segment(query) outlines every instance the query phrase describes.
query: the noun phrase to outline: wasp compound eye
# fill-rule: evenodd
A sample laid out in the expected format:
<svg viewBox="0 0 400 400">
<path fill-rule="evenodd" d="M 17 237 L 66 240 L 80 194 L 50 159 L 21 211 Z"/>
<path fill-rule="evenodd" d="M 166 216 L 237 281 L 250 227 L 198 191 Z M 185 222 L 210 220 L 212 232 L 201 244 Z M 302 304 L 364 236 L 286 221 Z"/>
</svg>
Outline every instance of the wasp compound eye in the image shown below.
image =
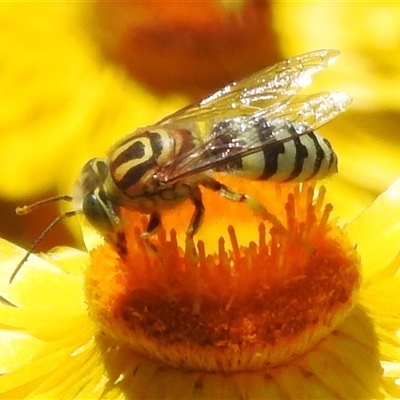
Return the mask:
<svg viewBox="0 0 400 400">
<path fill-rule="evenodd" d="M 94 228 L 100 232 L 105 233 L 110 232 L 114 230 L 114 222 L 115 214 L 113 210 L 110 210 L 111 204 L 109 204 L 101 198 L 100 192 L 101 191 L 97 190 L 88 194 L 87 194 L 83 201 L 82 207 L 84 214 L 88 221 Z"/>
</svg>

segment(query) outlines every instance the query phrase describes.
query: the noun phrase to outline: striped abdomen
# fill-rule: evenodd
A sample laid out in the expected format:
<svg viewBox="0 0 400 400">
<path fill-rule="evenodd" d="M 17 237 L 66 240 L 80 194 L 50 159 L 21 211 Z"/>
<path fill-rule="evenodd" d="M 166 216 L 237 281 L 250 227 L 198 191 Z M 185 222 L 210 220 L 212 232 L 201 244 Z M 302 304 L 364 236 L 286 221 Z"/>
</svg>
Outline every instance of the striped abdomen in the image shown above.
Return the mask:
<svg viewBox="0 0 400 400">
<path fill-rule="evenodd" d="M 301 135 L 295 131 L 295 127 L 288 123 L 279 129 L 263 123 L 253 127 L 248 136 L 254 141 L 255 136 L 261 143 L 265 143 L 258 151 L 235 160 L 219 167 L 218 171 L 228 173 L 255 180 L 272 180 L 278 182 L 285 182 L 294 181 L 301 182 L 313 179 L 320 179 L 337 172 L 337 157 L 328 140 L 313 132 Z M 246 142 L 246 137 L 242 136 L 241 141 Z M 257 143 L 250 144 L 256 148 Z"/>
</svg>

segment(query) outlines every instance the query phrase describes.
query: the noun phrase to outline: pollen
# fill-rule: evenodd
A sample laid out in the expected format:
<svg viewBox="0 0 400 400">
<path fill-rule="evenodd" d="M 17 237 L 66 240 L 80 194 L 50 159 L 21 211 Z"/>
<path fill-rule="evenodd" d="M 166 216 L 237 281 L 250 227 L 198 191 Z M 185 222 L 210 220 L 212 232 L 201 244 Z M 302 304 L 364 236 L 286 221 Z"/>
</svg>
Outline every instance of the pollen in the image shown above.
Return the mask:
<svg viewBox="0 0 400 400">
<path fill-rule="evenodd" d="M 107 243 L 91 252 L 91 264 L 86 273 L 86 292 L 90 313 L 103 332 L 143 355 L 175 367 L 190 370 L 233 372 L 258 370 L 286 363 L 310 350 L 318 341 L 332 333 L 348 314 L 355 304 L 360 283 L 360 263 L 357 253 L 342 230 L 331 217 L 332 206 L 325 203 L 325 189 L 306 184 L 296 185 L 270 185 L 266 196 L 265 183 L 262 191 L 255 183 L 250 189 L 277 217 L 285 228 L 259 219 L 237 204 L 221 199 L 215 193 L 205 197 L 206 214 L 201 231 L 192 239 L 184 235 L 183 221 L 190 221 L 186 217 L 169 210 L 176 217 L 167 219 L 167 224 L 149 239 L 142 239 L 141 234 L 147 225 L 147 217 L 122 209 L 123 220 L 127 221 L 125 249 Z"/>
</svg>

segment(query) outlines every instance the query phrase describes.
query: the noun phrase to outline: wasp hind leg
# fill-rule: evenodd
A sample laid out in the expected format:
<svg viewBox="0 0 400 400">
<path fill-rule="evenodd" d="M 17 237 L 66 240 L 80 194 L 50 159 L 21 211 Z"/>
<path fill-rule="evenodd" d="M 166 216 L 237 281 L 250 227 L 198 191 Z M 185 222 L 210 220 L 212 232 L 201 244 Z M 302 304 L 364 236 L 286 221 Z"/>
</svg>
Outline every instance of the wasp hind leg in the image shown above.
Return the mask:
<svg viewBox="0 0 400 400">
<path fill-rule="evenodd" d="M 282 224 L 273 213 L 272 215 L 263 204 L 255 198 L 243 193 L 236 192 L 231 189 L 227 186 L 212 178 L 209 178 L 201 183 L 203 186 L 209 189 L 220 193 L 220 195 L 232 201 L 244 203 L 257 215 L 258 215 L 263 219 L 270 220 L 273 224 L 282 229 L 286 230 Z"/>
<path fill-rule="evenodd" d="M 203 186 L 211 190 L 219 192 L 222 196 L 227 198 L 232 201 L 245 203 L 255 214 L 259 216 L 264 220 L 269 221 L 273 226 L 277 228 L 291 239 L 292 239 L 298 242 L 305 248 L 313 254 L 315 250 L 301 238 L 298 237 L 286 228 L 274 214 L 270 213 L 264 205 L 257 199 L 245 194 L 234 191 L 225 185 L 212 178 L 209 178 L 201 183 Z"/>
</svg>

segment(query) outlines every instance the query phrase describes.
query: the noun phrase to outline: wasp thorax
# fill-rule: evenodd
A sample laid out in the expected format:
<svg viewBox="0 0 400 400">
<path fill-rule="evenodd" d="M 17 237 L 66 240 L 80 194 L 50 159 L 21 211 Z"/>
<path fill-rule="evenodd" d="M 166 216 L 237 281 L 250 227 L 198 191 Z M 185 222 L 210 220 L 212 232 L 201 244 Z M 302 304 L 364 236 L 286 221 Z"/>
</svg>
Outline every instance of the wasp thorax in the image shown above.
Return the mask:
<svg viewBox="0 0 400 400">
<path fill-rule="evenodd" d="M 130 197 L 140 196 L 148 190 L 151 191 L 153 182 L 153 177 L 159 161 L 162 154 L 169 151 L 169 142 L 168 137 L 163 137 L 162 132 L 149 132 L 147 131 L 141 134 L 135 134 L 124 141 L 117 144 L 112 150 L 109 155 L 111 176 L 117 188 L 123 193 Z"/>
<path fill-rule="evenodd" d="M 185 130 L 169 129 L 151 129 L 153 130 L 138 131 L 134 133 L 115 145 L 109 154 L 110 174 L 116 187 L 122 193 L 129 198 L 133 198 L 148 195 L 157 194 L 164 183 L 155 177 L 160 170 L 165 171 L 169 165 L 174 165 L 177 158 L 183 152 L 193 147 L 191 133 Z"/>
</svg>

